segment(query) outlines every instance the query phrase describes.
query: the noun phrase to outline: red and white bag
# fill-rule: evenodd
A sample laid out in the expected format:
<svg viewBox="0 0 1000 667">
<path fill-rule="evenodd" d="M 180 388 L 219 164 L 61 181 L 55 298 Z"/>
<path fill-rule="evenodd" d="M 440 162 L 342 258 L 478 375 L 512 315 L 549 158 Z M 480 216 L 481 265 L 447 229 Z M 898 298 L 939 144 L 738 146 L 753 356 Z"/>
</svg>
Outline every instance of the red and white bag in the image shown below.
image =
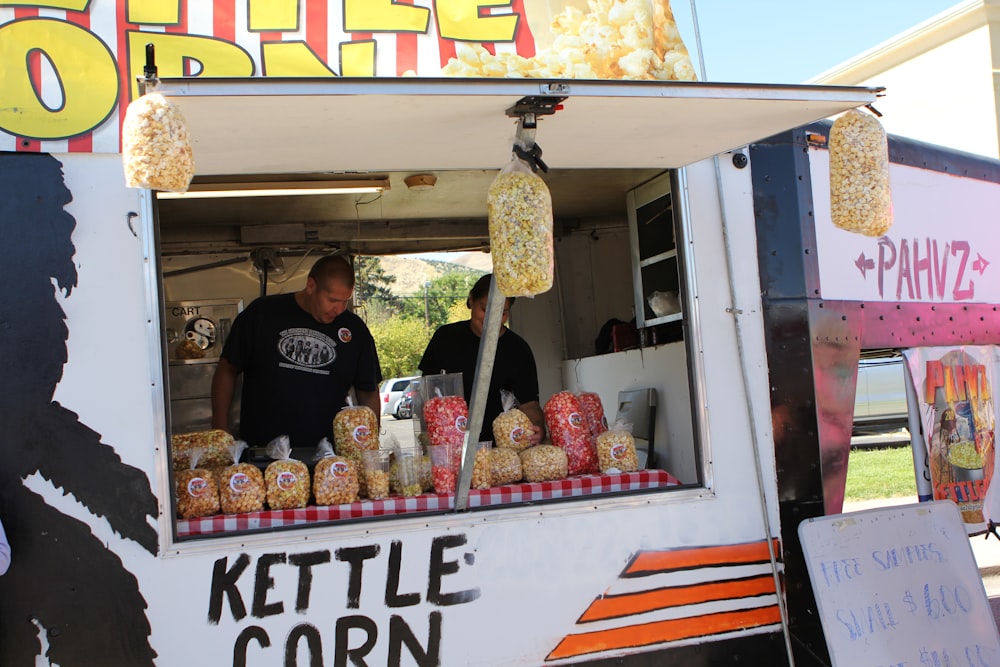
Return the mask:
<svg viewBox="0 0 1000 667">
<path fill-rule="evenodd" d="M 573 475 L 593 473 L 598 469 L 594 440 L 592 436 L 581 404 L 576 395 L 568 391 L 563 391 L 552 396 L 544 406 L 545 422 L 553 444 L 564 450 L 567 456 L 568 474 Z"/>
</svg>

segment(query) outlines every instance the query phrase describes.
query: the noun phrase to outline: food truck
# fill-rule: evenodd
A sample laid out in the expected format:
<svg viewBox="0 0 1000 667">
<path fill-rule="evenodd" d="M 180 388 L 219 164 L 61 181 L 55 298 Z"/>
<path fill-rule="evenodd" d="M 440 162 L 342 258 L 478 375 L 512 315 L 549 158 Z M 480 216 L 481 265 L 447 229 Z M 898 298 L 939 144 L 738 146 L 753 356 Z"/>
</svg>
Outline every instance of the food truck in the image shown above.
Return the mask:
<svg viewBox="0 0 1000 667">
<path fill-rule="evenodd" d="M 830 221 L 828 117 L 877 103 L 879 88 L 698 83 L 666 1 L 427 3 L 338 1 L 181 3 L 53 1 L 0 3 L 0 212 L 3 283 L 4 472 L 0 510 L 14 552 L 11 570 L 0 581 L 0 663 L 7 665 L 300 665 L 828 664 L 827 650 L 796 529 L 802 520 L 842 511 L 858 359 L 865 350 L 997 343 L 996 237 L 988 219 L 1000 205 L 1000 162 L 891 137 L 894 226 L 877 238 L 838 229 Z M 297 290 L 316 256 L 491 249 L 485 199 L 515 140 L 544 149 L 544 180 L 553 200 L 554 287 L 515 304 L 510 326 L 529 342 L 537 359 L 542 403 L 561 392 L 598 394 L 607 419 L 623 412 L 648 427 L 635 433 L 644 464 L 639 469 L 471 489 L 468 446 L 457 492 L 365 498 L 337 504 L 180 518 L 176 435 L 206 427 L 206 388 L 225 335 L 240 309 L 261 294 Z M 184 116 L 196 171 L 186 194 L 127 187 L 123 170 L 121 121 L 141 90 L 160 94 Z M 636 332 L 597 354 L 593 341 L 606 321 L 633 319 Z M 299 190 L 284 196 L 249 196 L 260 189 Z"/>
</svg>

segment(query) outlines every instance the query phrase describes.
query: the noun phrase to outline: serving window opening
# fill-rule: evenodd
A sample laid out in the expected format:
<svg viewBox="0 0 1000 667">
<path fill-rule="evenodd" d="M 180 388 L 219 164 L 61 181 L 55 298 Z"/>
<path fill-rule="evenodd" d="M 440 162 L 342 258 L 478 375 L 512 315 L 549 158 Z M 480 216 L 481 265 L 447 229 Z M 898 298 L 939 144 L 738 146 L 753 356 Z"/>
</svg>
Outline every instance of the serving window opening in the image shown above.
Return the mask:
<svg viewBox="0 0 1000 667">
<path fill-rule="evenodd" d="M 439 325 L 468 319 L 467 292 L 478 277 L 491 270 L 485 194 L 497 170 L 408 171 L 350 174 L 351 181 L 378 180 L 389 185 L 379 192 L 155 200 L 164 320 L 163 345 L 168 381 L 166 403 L 176 535 L 179 540 L 335 522 L 352 522 L 454 511 L 456 493 L 434 493 L 434 473 L 421 411 L 419 360 L 427 341 Z M 494 451 L 497 484 L 468 490 L 468 510 L 515 508 L 528 503 L 553 503 L 634 494 L 659 493 L 703 483 L 691 398 L 684 265 L 671 198 L 671 173 L 651 169 L 551 170 L 544 178 L 554 201 L 555 286 L 543 295 L 515 300 L 506 326 L 529 344 L 537 366 L 540 408 L 557 395 L 596 397 L 609 429 L 619 417 L 629 424 L 636 457 L 624 459 L 629 472 L 598 471 L 524 482 L 524 456 L 514 455 L 522 469 L 521 479 L 500 474 L 511 453 Z M 198 468 L 210 470 L 218 493 L 224 484 L 219 471 L 232 462 L 226 435 L 211 435 L 211 382 L 228 333 L 242 309 L 261 296 L 300 291 L 313 262 L 327 254 L 345 255 L 354 267 L 356 280 L 352 308 L 374 335 L 383 379 L 413 377 L 408 406 L 400 413 L 396 395 L 389 410 L 381 409 L 379 440 L 389 492 L 376 500 L 362 494 L 351 502 L 317 505 L 315 446 L 294 448 L 290 455 L 308 468 L 309 490 L 305 506 L 274 510 L 265 502 L 249 511 L 206 510 L 205 516 L 177 517 L 178 500 L 190 487 L 191 447 L 208 447 Z M 254 180 L 292 183 L 320 176 L 287 175 L 196 179 L 197 189 L 244 190 Z M 273 461 L 264 443 L 249 442 L 239 461 L 265 473 Z M 239 386 L 230 413 L 231 435 L 239 439 Z M 407 466 L 416 470 L 416 480 L 406 488 Z M 597 462 L 597 442 L 588 440 Z M 443 262 L 458 257 L 465 265 Z M 545 445 L 554 440 L 549 426 Z"/>
</svg>

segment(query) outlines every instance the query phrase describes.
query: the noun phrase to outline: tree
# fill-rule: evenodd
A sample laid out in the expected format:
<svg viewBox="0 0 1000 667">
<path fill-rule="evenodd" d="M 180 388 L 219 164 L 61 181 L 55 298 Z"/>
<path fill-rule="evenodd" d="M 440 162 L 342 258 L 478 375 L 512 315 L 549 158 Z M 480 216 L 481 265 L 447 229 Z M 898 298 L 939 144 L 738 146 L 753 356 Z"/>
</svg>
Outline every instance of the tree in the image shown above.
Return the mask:
<svg viewBox="0 0 1000 667">
<path fill-rule="evenodd" d="M 456 301 L 449 309 L 447 322 L 450 323 L 457 322 L 470 319 L 470 310 L 464 301 Z"/>
<path fill-rule="evenodd" d="M 449 272 L 432 280 L 426 288 L 426 295 L 407 299 L 403 303 L 402 310 L 403 316 L 418 320 L 428 325 L 428 330 L 432 332 L 442 325 L 454 320 L 450 319 L 450 310 L 457 305 L 464 307 L 469 292 L 481 273 L 467 271 Z"/>
<path fill-rule="evenodd" d="M 364 308 L 370 319 L 382 319 L 387 315 L 398 312 L 399 304 L 390 287 L 396 280 L 395 276 L 386 274 L 381 264 L 381 258 L 374 256 L 364 256 L 360 255 L 355 257 L 355 301 L 358 307 Z"/>
<path fill-rule="evenodd" d="M 369 324 L 369 328 L 374 338 L 379 357 L 383 378 L 399 377 L 419 374 L 418 365 L 432 333 L 425 326 L 423 318 L 418 319 L 411 317 L 396 317 Z"/>
</svg>

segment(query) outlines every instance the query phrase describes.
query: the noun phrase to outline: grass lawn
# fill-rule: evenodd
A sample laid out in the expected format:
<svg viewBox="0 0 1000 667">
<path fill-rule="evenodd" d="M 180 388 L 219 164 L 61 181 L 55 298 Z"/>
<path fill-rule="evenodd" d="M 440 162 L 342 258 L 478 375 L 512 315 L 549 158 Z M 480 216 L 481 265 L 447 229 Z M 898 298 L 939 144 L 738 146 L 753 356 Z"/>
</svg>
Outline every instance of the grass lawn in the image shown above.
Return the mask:
<svg viewBox="0 0 1000 667">
<path fill-rule="evenodd" d="M 845 495 L 845 501 L 856 501 L 913 495 L 917 494 L 914 471 L 912 449 L 908 446 L 900 447 L 873 449 L 855 449 L 850 452 Z"/>
</svg>

